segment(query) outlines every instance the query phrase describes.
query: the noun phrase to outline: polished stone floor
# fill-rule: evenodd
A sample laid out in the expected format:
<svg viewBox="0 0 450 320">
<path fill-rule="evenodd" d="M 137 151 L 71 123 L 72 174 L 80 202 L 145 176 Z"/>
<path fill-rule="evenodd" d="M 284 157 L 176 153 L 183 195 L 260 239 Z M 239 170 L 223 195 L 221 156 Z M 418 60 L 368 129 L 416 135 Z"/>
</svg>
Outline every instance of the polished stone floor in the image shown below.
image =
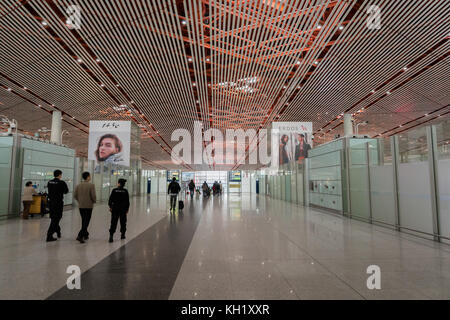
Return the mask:
<svg viewBox="0 0 450 320">
<path fill-rule="evenodd" d="M 63 238 L 53 243 L 44 243 L 49 218 L 0 221 L 0 299 L 257 299 L 450 299 L 450 246 L 369 224 L 262 196 L 229 194 L 219 197 L 186 199 L 184 211 L 169 215 L 167 196 L 134 197 L 130 211 L 127 239 L 120 241 L 117 233 L 115 243 L 107 243 L 109 216 L 106 205 L 102 204 L 95 207 L 90 228 L 90 238 L 85 245 L 74 240 L 80 226 L 80 219 L 76 209 L 65 211 L 62 225 Z M 82 271 L 81 290 L 68 290 L 65 285 L 68 275 L 65 268 L 70 265 L 79 265 Z M 372 264 L 381 268 L 381 289 L 368 290 L 367 285 L 367 268 Z"/>
</svg>

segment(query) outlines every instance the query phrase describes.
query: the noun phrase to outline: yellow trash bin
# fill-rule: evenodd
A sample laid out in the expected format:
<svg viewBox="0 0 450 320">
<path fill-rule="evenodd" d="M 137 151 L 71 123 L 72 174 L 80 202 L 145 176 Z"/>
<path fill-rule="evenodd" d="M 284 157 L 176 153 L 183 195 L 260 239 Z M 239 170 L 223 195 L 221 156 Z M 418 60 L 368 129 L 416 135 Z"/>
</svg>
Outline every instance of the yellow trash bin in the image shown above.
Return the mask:
<svg viewBox="0 0 450 320">
<path fill-rule="evenodd" d="M 41 214 L 41 208 L 42 196 L 40 195 L 33 195 L 33 201 L 30 208 L 30 214 Z"/>
</svg>

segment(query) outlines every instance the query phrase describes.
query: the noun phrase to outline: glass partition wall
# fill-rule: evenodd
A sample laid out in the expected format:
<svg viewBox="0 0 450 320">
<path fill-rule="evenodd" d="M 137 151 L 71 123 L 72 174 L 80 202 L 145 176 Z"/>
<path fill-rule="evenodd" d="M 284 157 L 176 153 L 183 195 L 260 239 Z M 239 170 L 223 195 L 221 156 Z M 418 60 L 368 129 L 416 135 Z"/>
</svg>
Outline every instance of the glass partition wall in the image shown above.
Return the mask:
<svg viewBox="0 0 450 320">
<path fill-rule="evenodd" d="M 437 124 L 420 127 L 388 137 L 373 139 L 351 138 L 340 138 L 312 149 L 303 164 L 292 163 L 281 167 L 277 172 L 260 170 L 260 174 L 265 179 L 265 194 L 273 198 L 303 205 L 323 208 L 356 219 L 406 232 L 430 239 L 450 243 L 450 121 L 446 119 Z"/>
</svg>

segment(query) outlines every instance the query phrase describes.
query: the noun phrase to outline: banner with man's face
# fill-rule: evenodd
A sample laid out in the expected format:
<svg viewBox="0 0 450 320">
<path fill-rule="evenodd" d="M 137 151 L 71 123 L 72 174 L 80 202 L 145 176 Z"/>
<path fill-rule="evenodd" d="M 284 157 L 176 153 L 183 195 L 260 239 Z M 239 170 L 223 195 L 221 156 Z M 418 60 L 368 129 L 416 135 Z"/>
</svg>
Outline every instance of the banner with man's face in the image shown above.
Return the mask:
<svg viewBox="0 0 450 320">
<path fill-rule="evenodd" d="M 111 163 L 112 164 L 129 167 L 130 163 L 130 149 L 131 127 L 131 121 L 90 121 L 88 158 L 90 160 L 95 160 L 97 165 L 101 163 L 107 164 Z"/>
<path fill-rule="evenodd" d="M 308 157 L 308 152 L 312 147 L 312 122 L 272 122 L 272 139 L 271 143 L 272 147 L 273 158 L 276 163 L 272 163 L 272 166 L 280 166 L 291 162 L 302 163 L 304 159 Z"/>
</svg>

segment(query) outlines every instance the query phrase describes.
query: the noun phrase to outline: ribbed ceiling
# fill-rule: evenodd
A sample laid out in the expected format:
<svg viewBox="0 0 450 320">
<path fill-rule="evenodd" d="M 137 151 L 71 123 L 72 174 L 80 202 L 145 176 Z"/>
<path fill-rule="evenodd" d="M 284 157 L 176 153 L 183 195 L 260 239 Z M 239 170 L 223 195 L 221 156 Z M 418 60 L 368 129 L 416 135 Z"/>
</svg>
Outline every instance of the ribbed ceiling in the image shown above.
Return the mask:
<svg viewBox="0 0 450 320">
<path fill-rule="evenodd" d="M 0 8 L 0 113 L 18 120 L 20 129 L 32 133 L 43 126 L 50 127 L 51 111 L 57 109 L 63 112 L 64 128 L 70 132 L 63 142 L 76 149 L 79 155 L 86 155 L 89 119 L 132 119 L 142 128 L 142 154 L 145 165 L 154 168 L 177 168 L 170 160 L 170 152 L 175 143 L 169 140 L 174 129 L 183 128 L 193 131 L 194 120 L 202 121 L 204 128 L 268 128 L 272 121 L 312 121 L 317 143 L 327 141 L 342 132 L 341 114 L 345 112 L 354 113 L 358 121 L 369 121 L 369 125 L 360 128 L 360 132 L 371 136 L 390 135 L 449 113 L 449 31 L 450 1 L 421 1 L 390 0 L 330 1 L 319 0 L 289 1 L 265 0 L 232 1 L 220 0 L 161 1 L 113 0 L 54 1 L 33 0 L 27 1 L 1 0 Z M 375 4 L 381 8 L 381 28 L 373 31 L 367 27 L 367 8 Z M 71 4 L 81 7 L 81 29 L 69 29 L 65 22 L 69 15 L 66 11 Z M 185 165 L 184 169 L 228 169 L 239 166 L 207 166 Z"/>
</svg>

